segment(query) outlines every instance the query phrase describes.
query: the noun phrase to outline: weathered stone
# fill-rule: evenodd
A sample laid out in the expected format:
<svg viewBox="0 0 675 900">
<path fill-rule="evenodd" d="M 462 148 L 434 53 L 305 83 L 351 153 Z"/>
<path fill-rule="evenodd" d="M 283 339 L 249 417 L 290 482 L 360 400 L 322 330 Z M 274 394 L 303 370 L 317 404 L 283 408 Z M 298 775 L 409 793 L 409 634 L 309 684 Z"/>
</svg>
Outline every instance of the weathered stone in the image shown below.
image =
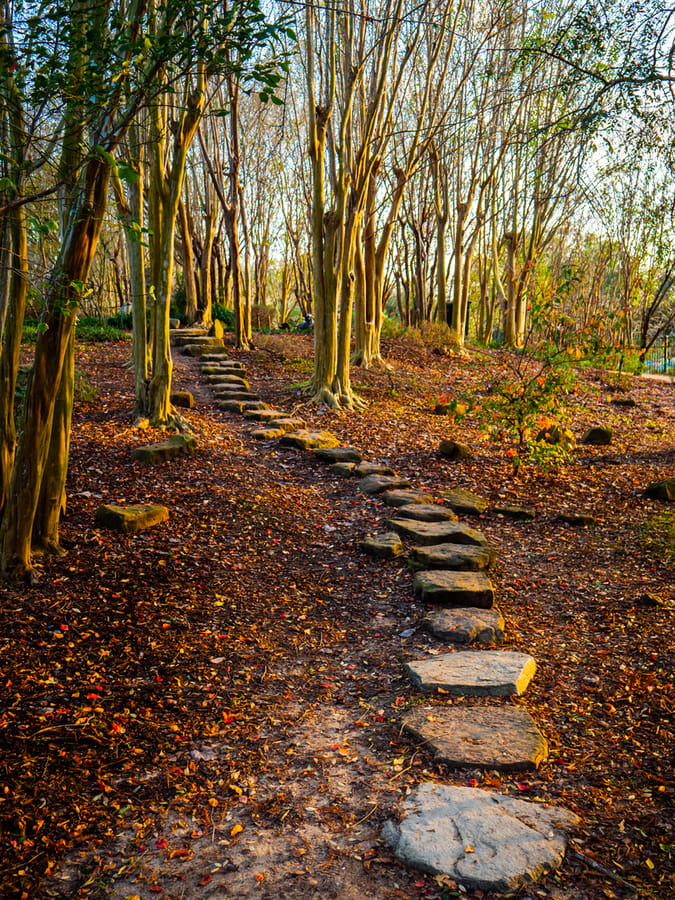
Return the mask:
<svg viewBox="0 0 675 900">
<path fill-rule="evenodd" d="M 244 400 L 226 399 L 218 402 L 217 407 L 222 411 L 241 414 L 245 407 L 246 403 Z"/>
<path fill-rule="evenodd" d="M 240 361 L 228 358 L 227 356 L 228 350 L 224 348 L 215 348 L 204 354 L 201 357 L 203 363 L 217 363 L 222 367 L 240 370 L 244 370 L 244 366 Z"/>
<path fill-rule="evenodd" d="M 570 811 L 478 789 L 424 782 L 404 802 L 400 824 L 387 822 L 382 834 L 402 863 L 432 874 L 445 874 L 470 889 L 505 892 L 536 881 L 562 864 L 566 846 L 566 833 L 578 824 L 579 818 Z"/>
<path fill-rule="evenodd" d="M 667 501 L 675 501 L 675 477 L 670 477 L 665 479 L 649 484 L 644 493 L 650 498 Z"/>
<path fill-rule="evenodd" d="M 215 375 L 207 375 L 204 379 L 207 383 L 216 386 L 237 387 L 244 390 L 250 390 L 250 386 L 246 379 L 239 376 L 226 374 L 219 374 Z"/>
<path fill-rule="evenodd" d="M 396 475 L 384 475 L 372 474 L 361 479 L 359 483 L 359 488 L 362 493 L 369 495 L 379 494 L 394 489 L 410 487 L 410 482 L 406 479 Z"/>
<path fill-rule="evenodd" d="M 169 319 L 169 327 L 170 331 L 179 329 L 181 324 L 180 319 L 171 317 Z"/>
<path fill-rule="evenodd" d="M 634 398 L 630 397 L 620 396 L 612 396 L 611 402 L 615 405 L 627 408 L 633 408 L 637 406 L 637 403 Z"/>
<path fill-rule="evenodd" d="M 471 450 L 469 446 L 451 439 L 442 439 L 438 450 L 444 458 L 457 461 L 467 458 L 471 456 Z"/>
<path fill-rule="evenodd" d="M 274 409 L 255 409 L 251 410 L 248 410 L 243 413 L 244 418 L 260 422 L 270 422 L 283 417 L 283 413 L 281 411 Z"/>
<path fill-rule="evenodd" d="M 581 441 L 585 445 L 591 445 L 602 446 L 610 444 L 613 436 L 613 431 L 611 427 L 599 426 L 595 426 L 588 429 L 584 434 Z"/>
<path fill-rule="evenodd" d="M 421 627 L 442 640 L 456 644 L 469 644 L 473 643 L 488 644 L 498 644 L 504 640 L 505 632 L 505 625 L 503 617 L 496 607 L 488 610 L 479 610 L 475 608 L 450 608 L 436 607 L 429 612 L 421 622 Z"/>
<path fill-rule="evenodd" d="M 282 429 L 283 433 L 300 430 L 304 428 L 306 423 L 300 418 L 289 417 L 282 414 L 279 418 L 274 419 L 273 423 L 275 428 Z"/>
<path fill-rule="evenodd" d="M 413 503 L 398 507 L 396 515 L 399 517 L 413 519 L 417 521 L 429 522 L 456 521 L 458 517 L 450 510 L 436 504 Z"/>
<path fill-rule="evenodd" d="M 380 498 L 386 505 L 394 507 L 399 507 L 415 503 L 423 503 L 421 504 L 433 503 L 433 496 L 421 490 L 411 489 L 407 490 L 403 489 L 401 490 L 390 490 L 381 494 Z"/>
<path fill-rule="evenodd" d="M 475 766 L 513 771 L 526 771 L 535 769 L 548 758 L 548 745 L 529 713 L 524 708 L 499 706 L 495 707 L 419 707 L 404 717 L 403 728 L 425 743 L 439 761 L 454 766 Z"/>
<path fill-rule="evenodd" d="M 172 391 L 170 394 L 170 400 L 171 404 L 177 407 L 190 409 L 194 408 L 195 403 L 193 395 L 188 391 Z"/>
<path fill-rule="evenodd" d="M 205 329 L 182 328 L 171 333 L 170 337 L 173 344 L 178 347 L 183 347 L 188 344 L 213 346 L 213 338 L 207 335 Z"/>
<path fill-rule="evenodd" d="M 361 548 L 368 554 L 381 558 L 393 558 L 403 554 L 403 545 L 398 535 L 392 531 L 384 534 L 369 535 L 364 538 L 360 543 Z"/>
<path fill-rule="evenodd" d="M 209 338 L 210 343 L 206 344 L 202 343 L 190 343 L 183 346 L 183 353 L 190 357 L 201 357 L 207 349 L 210 350 L 219 345 L 216 342 L 217 338 Z"/>
<path fill-rule="evenodd" d="M 339 441 L 337 437 L 331 433 L 326 431 L 317 431 L 302 429 L 297 431 L 288 433 L 282 438 L 280 443 L 284 446 L 294 447 L 300 449 L 316 449 L 328 447 L 335 447 L 339 446 Z"/>
<path fill-rule="evenodd" d="M 389 465 L 365 461 L 359 464 L 356 470 L 356 474 L 361 477 L 365 477 L 376 474 L 389 475 L 395 475 L 394 471 Z"/>
<path fill-rule="evenodd" d="M 315 456 L 326 462 L 334 463 L 337 462 L 351 462 L 357 464 L 362 461 L 362 455 L 360 451 L 355 448 L 338 446 L 330 448 L 320 448 L 315 451 Z"/>
<path fill-rule="evenodd" d="M 240 365 L 236 365 L 225 362 L 220 363 L 211 361 L 206 364 L 201 364 L 200 371 L 202 375 L 235 375 L 243 379 L 245 370 Z"/>
<path fill-rule="evenodd" d="M 224 336 L 225 330 L 223 323 L 218 319 L 214 319 L 212 325 L 210 333 L 213 336 L 221 340 L 222 340 Z"/>
<path fill-rule="evenodd" d="M 223 389 L 221 390 L 214 390 L 214 395 L 217 400 L 227 401 L 228 400 L 233 400 L 242 402 L 253 401 L 259 401 L 259 396 L 255 393 L 250 391 L 240 390 Z"/>
<path fill-rule="evenodd" d="M 356 468 L 356 463 L 352 462 L 337 462 L 330 466 L 330 471 L 339 477 L 350 477 L 353 475 Z"/>
<path fill-rule="evenodd" d="M 561 512 L 559 515 L 560 520 L 574 526 L 595 526 L 597 523 L 597 518 L 589 514 L 573 513 Z"/>
<path fill-rule="evenodd" d="M 479 546 L 452 544 L 448 543 L 423 547 L 413 547 L 407 561 L 410 569 L 414 571 L 430 569 L 443 569 L 452 570 L 475 571 L 487 568 L 495 562 L 496 554 L 492 548 L 485 546 Z"/>
<path fill-rule="evenodd" d="M 467 515 L 479 515 L 486 511 L 488 504 L 487 500 L 469 491 L 462 489 L 455 489 L 453 490 L 441 491 L 440 495 L 446 504 L 458 514 Z"/>
<path fill-rule="evenodd" d="M 111 504 L 99 507 L 96 512 L 95 517 L 96 522 L 104 527 L 125 533 L 134 533 L 147 530 L 166 521 L 169 517 L 169 510 L 165 507 L 160 505 L 138 504 L 126 506 Z"/>
<path fill-rule="evenodd" d="M 536 515 L 535 509 L 531 507 L 524 507 L 516 505 L 498 505 L 493 508 L 495 513 L 515 520 L 526 521 L 531 521 L 535 519 Z"/>
<path fill-rule="evenodd" d="M 471 606 L 482 609 L 490 609 L 494 604 L 494 589 L 487 575 L 481 571 L 458 571 L 431 570 L 418 572 L 414 577 L 413 586 L 415 595 L 426 603 L 442 606 Z"/>
<path fill-rule="evenodd" d="M 265 428 L 258 428 L 251 431 L 250 435 L 253 439 L 262 440 L 273 440 L 281 437 L 286 433 L 284 429 L 272 426 Z"/>
<path fill-rule="evenodd" d="M 147 463 L 158 463 L 182 455 L 189 455 L 195 453 L 197 449 L 197 443 L 193 435 L 185 434 L 177 434 L 164 441 L 136 448 L 131 452 L 134 458 Z"/>
<path fill-rule="evenodd" d="M 462 523 L 452 521 L 435 523 L 420 522 L 409 519 L 391 519 L 388 524 L 391 528 L 403 536 L 411 539 L 421 546 L 429 546 L 445 543 L 464 544 L 487 547 L 488 542 L 482 533 Z"/>
<path fill-rule="evenodd" d="M 535 660 L 528 655 L 512 651 L 500 651 L 477 650 L 451 652 L 420 660 L 415 660 L 405 663 L 406 671 L 415 685 L 425 691 L 444 690 L 452 695 L 485 696 L 496 696 L 523 695 L 536 671 Z"/>
</svg>

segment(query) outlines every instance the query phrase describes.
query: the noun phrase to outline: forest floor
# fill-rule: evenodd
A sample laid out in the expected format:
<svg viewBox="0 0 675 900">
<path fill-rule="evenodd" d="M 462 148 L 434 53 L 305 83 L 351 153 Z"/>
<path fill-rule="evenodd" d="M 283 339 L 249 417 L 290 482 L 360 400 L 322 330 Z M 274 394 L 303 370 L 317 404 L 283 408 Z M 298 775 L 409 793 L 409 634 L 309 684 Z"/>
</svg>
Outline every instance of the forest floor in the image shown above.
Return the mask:
<svg viewBox="0 0 675 900">
<path fill-rule="evenodd" d="M 264 898 L 370 900 L 466 897 L 493 900 L 506 895 L 473 890 L 405 868 L 379 839 L 381 826 L 415 785 L 428 779 L 480 787 L 569 808 L 582 817 L 559 872 L 507 896 L 567 900 L 636 897 L 664 900 L 675 896 L 675 781 L 672 767 L 675 580 L 663 541 L 673 541 L 673 507 L 644 497 L 646 484 L 675 473 L 675 409 L 673 384 L 578 371 L 575 390 L 561 399 L 576 437 L 592 424 L 609 424 L 615 431 L 610 447 L 580 447 L 570 463 L 550 473 L 525 465 L 514 475 L 503 446 L 489 443 L 472 415 L 459 425 L 431 412 L 438 398 L 486 395 L 509 355 L 471 348 L 461 357 L 408 336 L 384 343 L 387 370 L 353 373 L 356 390 L 368 404 L 364 414 L 336 413 L 310 405 L 304 392 L 311 369 L 311 336 L 260 336 L 253 352 L 238 354 L 262 400 L 296 413 L 431 492 L 462 487 L 486 497 L 489 511 L 467 522 L 487 535 L 500 559 L 491 574 L 507 625 L 507 648 L 533 654 L 539 669 L 525 696 L 508 702 L 526 706 L 549 742 L 550 758 L 535 772 L 516 776 L 437 765 L 425 747 L 401 732 L 401 714 L 423 699 L 405 677 L 401 662 L 440 645 L 416 627 L 425 609 L 414 597 L 405 558 L 382 562 L 363 555 L 358 542 L 368 533 L 386 530 L 387 507 L 359 493 L 356 479 L 340 479 L 310 454 L 253 441 L 246 420 L 217 410 L 208 388 L 199 382 L 199 362 L 175 352 L 175 388 L 193 390 L 197 407 L 185 413 L 199 444 L 199 453 L 151 468 L 131 459 L 132 448 L 161 438 L 160 431 L 134 428 L 128 343 L 78 347 L 76 365 L 95 393 L 75 406 L 62 558 L 38 560 L 39 582 L 33 587 L 0 584 L 0 893 L 1 897 Z M 164 503 L 171 519 L 149 532 L 127 536 L 101 529 L 93 518 L 100 503 Z M 473 446 L 472 458 L 450 463 L 437 452 L 442 437 L 454 437 Z M 494 503 L 534 506 L 534 522 L 515 522 L 492 511 Z M 597 526 L 578 528 L 559 520 L 561 511 L 591 513 Z M 613 404 L 617 390 L 635 399 L 633 409 Z"/>
</svg>

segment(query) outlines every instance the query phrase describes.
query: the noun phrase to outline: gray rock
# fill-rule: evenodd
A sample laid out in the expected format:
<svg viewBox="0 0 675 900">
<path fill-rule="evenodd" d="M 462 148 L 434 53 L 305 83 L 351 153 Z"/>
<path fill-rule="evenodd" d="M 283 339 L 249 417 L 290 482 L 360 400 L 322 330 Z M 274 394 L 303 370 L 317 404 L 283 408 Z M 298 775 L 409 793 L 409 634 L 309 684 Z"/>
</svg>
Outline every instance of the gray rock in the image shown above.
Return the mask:
<svg viewBox="0 0 675 900">
<path fill-rule="evenodd" d="M 227 348 L 216 348 L 204 354 L 201 357 L 203 363 L 211 363 L 216 362 L 222 367 L 226 367 L 230 369 L 244 370 L 244 366 L 240 361 L 231 359 L 227 357 Z"/>
<path fill-rule="evenodd" d="M 454 606 L 465 607 L 470 606 L 482 609 L 491 609 L 494 604 L 494 589 L 487 575 L 481 571 L 458 571 L 431 570 L 418 572 L 414 577 L 413 586 L 415 595 L 424 602 L 440 606 Z"/>
<path fill-rule="evenodd" d="M 455 489 L 453 490 L 441 491 L 440 494 L 446 504 L 458 514 L 469 515 L 479 515 L 486 511 L 488 504 L 487 500 L 469 491 L 462 489 Z"/>
<path fill-rule="evenodd" d="M 470 571 L 476 571 L 487 568 L 495 562 L 496 556 L 495 551 L 488 547 L 452 544 L 441 544 L 425 547 L 413 547 L 407 560 L 409 568 L 415 571 L 430 569 L 440 569 Z"/>
<path fill-rule="evenodd" d="M 471 450 L 469 446 L 454 440 L 444 439 L 440 442 L 439 451 L 442 457 L 455 461 L 461 460 L 471 456 Z"/>
<path fill-rule="evenodd" d="M 365 461 L 360 463 L 357 467 L 356 474 L 361 477 L 365 477 L 374 474 L 391 475 L 395 474 L 394 470 L 386 464 L 377 463 Z"/>
<path fill-rule="evenodd" d="M 243 412 L 244 418 L 260 422 L 270 422 L 278 419 L 283 418 L 284 414 L 280 411 L 275 409 L 250 409 Z"/>
<path fill-rule="evenodd" d="M 169 519 L 169 510 L 165 507 L 160 505 L 138 504 L 125 506 L 111 504 L 99 507 L 96 512 L 95 517 L 96 522 L 106 528 L 126 533 L 134 533 L 147 530 Z"/>
<path fill-rule="evenodd" d="M 403 728 L 422 741 L 432 750 L 438 761 L 454 766 L 476 766 L 513 771 L 526 771 L 535 769 L 548 758 L 548 745 L 529 713 L 521 707 L 431 707 L 417 708 L 403 719 Z"/>
<path fill-rule="evenodd" d="M 561 512 L 559 515 L 560 520 L 574 526 L 595 526 L 597 523 L 597 518 L 589 514 L 573 513 Z"/>
<path fill-rule="evenodd" d="M 403 489 L 398 490 L 389 490 L 381 494 L 380 497 L 386 505 L 394 507 L 399 507 L 415 503 L 423 503 L 421 504 L 433 503 L 433 496 L 421 490 L 411 489 L 407 490 Z"/>
<path fill-rule="evenodd" d="M 410 483 L 407 479 L 394 475 L 382 475 L 375 474 L 364 477 L 359 483 L 359 488 L 362 493 L 370 495 L 379 494 L 393 489 L 410 487 Z"/>
<path fill-rule="evenodd" d="M 362 458 L 361 452 L 355 448 L 338 446 L 333 448 L 320 448 L 315 451 L 315 455 L 323 461 L 332 463 L 341 462 L 345 463 L 349 462 L 357 464 L 361 462 Z"/>
<path fill-rule="evenodd" d="M 340 477 L 350 477 L 353 475 L 356 468 L 356 463 L 352 462 L 337 462 L 330 466 L 331 472 Z"/>
<path fill-rule="evenodd" d="M 339 447 L 339 441 L 337 437 L 331 433 L 326 431 L 316 431 L 303 429 L 293 432 L 289 432 L 281 439 L 280 443 L 284 446 L 294 447 L 300 449 L 315 449 L 330 447 Z"/>
<path fill-rule="evenodd" d="M 244 402 L 247 401 L 256 401 L 259 399 L 257 394 L 251 391 L 239 390 L 224 389 L 220 390 L 214 390 L 214 396 L 219 400 L 236 400 Z"/>
<path fill-rule="evenodd" d="M 212 375 L 206 375 L 204 379 L 208 384 L 226 386 L 235 386 L 245 390 L 250 390 L 250 386 L 246 379 L 236 375 L 226 374 L 216 374 Z"/>
<path fill-rule="evenodd" d="M 667 501 L 675 501 L 675 477 L 671 477 L 651 483 L 645 490 L 646 495 L 650 498 Z"/>
<path fill-rule="evenodd" d="M 487 541 L 482 533 L 462 523 L 452 522 L 428 523 L 402 519 L 393 519 L 389 521 L 389 526 L 403 536 L 411 539 L 421 546 L 428 546 L 445 543 L 464 544 L 487 547 Z"/>
<path fill-rule="evenodd" d="M 260 440 L 273 440 L 282 437 L 285 433 L 285 429 L 271 426 L 266 428 L 257 428 L 251 431 L 250 435 L 253 439 Z"/>
<path fill-rule="evenodd" d="M 425 691 L 444 690 L 452 695 L 485 696 L 498 696 L 523 695 L 536 671 L 536 661 L 528 655 L 512 651 L 500 651 L 477 650 L 451 652 L 420 660 L 415 660 L 405 663 L 406 671 L 415 685 Z"/>
<path fill-rule="evenodd" d="M 633 408 L 637 406 L 637 403 L 635 399 L 631 397 L 618 396 L 614 396 L 611 400 L 612 404 L 623 407 L 628 408 Z"/>
<path fill-rule="evenodd" d="M 482 790 L 427 782 L 419 786 L 404 802 L 400 824 L 386 823 L 382 833 L 401 862 L 432 874 L 445 874 L 471 889 L 508 891 L 536 881 L 545 874 L 556 870 L 562 862 L 566 846 L 566 833 L 578 824 L 579 818 L 564 808 L 553 808 Z"/>
<path fill-rule="evenodd" d="M 474 608 L 450 608 L 436 607 L 430 611 L 421 622 L 421 627 L 445 642 L 457 644 L 469 644 L 473 643 L 488 644 L 498 644 L 504 641 L 505 633 L 505 625 L 503 617 L 496 607 L 488 610 L 481 610 Z"/>
<path fill-rule="evenodd" d="M 388 532 L 383 534 L 369 535 L 364 538 L 360 543 L 361 548 L 367 553 L 379 558 L 395 558 L 403 553 L 403 545 L 398 535 L 393 532 Z"/>
<path fill-rule="evenodd" d="M 582 438 L 582 444 L 587 445 L 593 445 L 602 446 L 610 444 L 613 436 L 613 431 L 611 427 L 599 426 L 593 426 L 586 431 Z"/>
<path fill-rule="evenodd" d="M 237 413 L 241 414 L 243 411 L 246 404 L 246 401 L 242 399 L 223 399 L 218 402 L 217 405 L 219 409 L 226 412 Z"/>
<path fill-rule="evenodd" d="M 143 462 L 153 464 L 184 455 L 191 455 L 197 451 L 197 443 L 193 435 L 187 434 L 176 434 L 165 441 L 136 448 L 131 452 L 134 458 Z"/>
<path fill-rule="evenodd" d="M 515 520 L 526 521 L 531 521 L 535 519 L 536 515 L 535 509 L 531 507 L 524 507 L 516 505 L 498 505 L 493 508 L 495 513 Z"/>
<path fill-rule="evenodd" d="M 450 510 L 436 504 L 413 503 L 398 507 L 396 515 L 403 518 L 413 519 L 417 521 L 429 522 L 456 521 L 458 517 Z"/>
</svg>

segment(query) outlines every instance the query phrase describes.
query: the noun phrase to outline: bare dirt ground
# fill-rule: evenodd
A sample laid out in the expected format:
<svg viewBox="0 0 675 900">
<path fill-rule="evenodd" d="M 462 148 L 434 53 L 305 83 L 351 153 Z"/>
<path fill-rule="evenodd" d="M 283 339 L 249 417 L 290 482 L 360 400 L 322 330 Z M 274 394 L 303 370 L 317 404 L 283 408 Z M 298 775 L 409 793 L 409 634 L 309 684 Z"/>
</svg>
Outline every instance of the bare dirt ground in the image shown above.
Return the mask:
<svg viewBox="0 0 675 900">
<path fill-rule="evenodd" d="M 637 380 L 619 386 L 638 403 L 634 408 L 616 407 L 616 380 L 598 370 L 578 375 L 576 394 L 564 398 L 577 437 L 592 423 L 614 426 L 610 447 L 580 447 L 573 463 L 546 477 L 534 467 L 513 471 L 502 447 L 490 444 L 471 417 L 458 426 L 430 412 L 440 396 L 485 395 L 505 356 L 475 349 L 460 359 L 409 337 L 386 343 L 388 370 L 352 373 L 357 390 L 369 404 L 364 414 L 335 413 L 308 405 L 304 388 L 311 366 L 311 337 L 257 337 L 257 350 L 242 355 L 253 388 L 269 403 L 297 413 L 432 492 L 455 487 L 474 490 L 491 502 L 486 514 L 466 521 L 486 534 L 500 557 L 492 577 L 507 625 L 508 648 L 533 653 L 539 670 L 525 697 L 510 702 L 526 705 L 550 743 L 550 760 L 528 777 L 436 765 L 426 748 L 400 732 L 401 712 L 425 700 L 404 677 L 402 660 L 444 648 L 415 627 L 425 610 L 414 598 L 405 559 L 384 562 L 362 555 L 357 542 L 367 533 L 385 530 L 389 510 L 310 455 L 251 440 L 245 420 L 217 411 L 207 388 L 199 385 L 199 363 L 176 354 L 175 387 L 194 391 L 198 406 L 186 414 L 201 447 L 197 455 L 150 468 L 132 460 L 131 449 L 162 435 L 132 428 L 128 344 L 80 347 L 77 364 L 97 393 L 76 406 L 67 510 L 61 529 L 68 556 L 42 561 L 36 587 L 0 585 L 0 680 L 2 705 L 0 723 L 0 893 L 3 897 L 226 898 L 501 898 L 404 868 L 379 839 L 381 825 L 416 784 L 429 779 L 511 793 L 526 799 L 567 806 L 583 818 L 560 872 L 509 896 L 574 900 L 636 896 L 664 900 L 675 895 L 673 855 L 673 567 L 647 524 L 668 505 L 644 498 L 644 485 L 675 472 L 675 411 L 671 383 Z M 124 536 L 96 527 L 93 513 L 104 502 L 161 502 L 171 510 L 169 523 L 144 534 Z M 453 464 L 438 455 L 439 440 L 451 436 L 469 442 L 472 458 Z M 534 523 L 516 522 L 493 513 L 497 502 L 535 506 Z M 560 511 L 591 513 L 599 522 L 594 528 L 576 528 L 559 520 Z"/>
</svg>

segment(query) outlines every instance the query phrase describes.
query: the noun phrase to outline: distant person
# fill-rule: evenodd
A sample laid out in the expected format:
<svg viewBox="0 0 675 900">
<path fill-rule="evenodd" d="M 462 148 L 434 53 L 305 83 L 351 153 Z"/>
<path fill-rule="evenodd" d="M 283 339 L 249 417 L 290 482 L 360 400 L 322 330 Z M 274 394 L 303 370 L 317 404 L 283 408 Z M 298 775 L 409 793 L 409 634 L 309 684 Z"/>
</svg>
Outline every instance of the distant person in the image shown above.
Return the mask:
<svg viewBox="0 0 675 900">
<path fill-rule="evenodd" d="M 307 331 L 313 329 L 313 317 L 310 313 L 306 313 L 303 317 L 302 322 L 298 326 L 298 331 Z"/>
</svg>

